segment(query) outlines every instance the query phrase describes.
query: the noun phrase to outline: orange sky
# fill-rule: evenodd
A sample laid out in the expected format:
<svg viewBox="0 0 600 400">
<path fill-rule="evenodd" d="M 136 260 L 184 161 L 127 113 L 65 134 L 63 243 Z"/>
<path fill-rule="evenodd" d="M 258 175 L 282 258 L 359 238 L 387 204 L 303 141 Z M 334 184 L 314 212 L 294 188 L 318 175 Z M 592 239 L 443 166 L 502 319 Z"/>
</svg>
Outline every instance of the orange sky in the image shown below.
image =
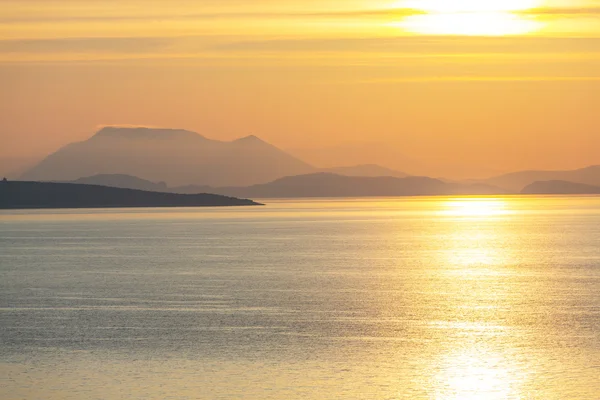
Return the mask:
<svg viewBox="0 0 600 400">
<path fill-rule="evenodd" d="M 377 162 L 413 173 L 453 176 L 469 176 L 527 168 L 572 168 L 600 162 L 600 1 L 472 0 L 343 0 L 194 0 L 151 1 L 145 0 L 0 0 L 0 159 L 44 155 L 69 142 L 88 138 L 100 124 L 128 124 L 186 128 L 220 140 L 255 134 L 320 166 L 361 162 Z"/>
</svg>

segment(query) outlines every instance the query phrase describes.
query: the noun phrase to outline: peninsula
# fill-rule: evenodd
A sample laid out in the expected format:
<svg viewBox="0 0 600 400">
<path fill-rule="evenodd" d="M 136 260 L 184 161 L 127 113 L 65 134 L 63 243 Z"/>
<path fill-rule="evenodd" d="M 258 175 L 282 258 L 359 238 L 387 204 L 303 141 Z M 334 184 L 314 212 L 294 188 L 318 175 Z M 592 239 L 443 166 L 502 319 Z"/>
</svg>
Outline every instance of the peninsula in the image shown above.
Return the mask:
<svg viewBox="0 0 600 400">
<path fill-rule="evenodd" d="M 33 209 L 56 208 L 104 208 L 149 207 L 200 207 L 235 206 L 251 206 L 260 204 L 250 200 L 211 194 L 183 194 L 156 192 L 91 185 L 61 183 L 13 181 L 1 181 L 0 186 L 0 209 Z"/>
</svg>

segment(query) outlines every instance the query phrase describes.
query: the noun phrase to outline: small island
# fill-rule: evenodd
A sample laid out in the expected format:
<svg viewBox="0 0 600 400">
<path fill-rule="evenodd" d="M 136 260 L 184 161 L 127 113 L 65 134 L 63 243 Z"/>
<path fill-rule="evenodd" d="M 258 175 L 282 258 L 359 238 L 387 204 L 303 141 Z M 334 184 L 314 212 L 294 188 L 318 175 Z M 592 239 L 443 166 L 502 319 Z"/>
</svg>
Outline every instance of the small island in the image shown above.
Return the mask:
<svg viewBox="0 0 600 400">
<path fill-rule="evenodd" d="M 596 186 L 575 182 L 556 180 L 551 180 L 549 181 L 537 181 L 525 187 L 521 193 L 531 195 L 585 195 L 600 194 L 600 186 Z"/>
<path fill-rule="evenodd" d="M 250 200 L 211 194 L 183 194 L 156 192 L 108 187 L 104 186 L 80 184 L 41 182 L 9 181 L 2 180 L 0 184 L 0 209 L 30 209 L 67 208 L 120 208 L 143 207 L 213 207 L 236 206 L 254 206 L 262 204 Z"/>
</svg>

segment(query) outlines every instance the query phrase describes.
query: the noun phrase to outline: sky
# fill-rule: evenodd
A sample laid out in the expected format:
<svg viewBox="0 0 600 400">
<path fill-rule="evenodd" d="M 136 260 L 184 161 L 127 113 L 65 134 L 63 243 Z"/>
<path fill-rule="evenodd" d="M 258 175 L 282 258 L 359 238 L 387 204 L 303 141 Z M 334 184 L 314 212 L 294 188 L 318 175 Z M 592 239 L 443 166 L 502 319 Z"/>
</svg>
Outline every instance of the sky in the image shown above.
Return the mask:
<svg viewBox="0 0 600 400">
<path fill-rule="evenodd" d="M 0 0 L 0 169 L 45 156 L 70 142 L 85 140 L 103 125 L 134 125 L 185 128 L 215 139 L 227 140 L 254 134 L 320 167 L 375 162 L 411 173 L 453 177 L 478 177 L 522 169 L 570 169 L 600 163 L 600 0 L 169 0 Z"/>
</svg>

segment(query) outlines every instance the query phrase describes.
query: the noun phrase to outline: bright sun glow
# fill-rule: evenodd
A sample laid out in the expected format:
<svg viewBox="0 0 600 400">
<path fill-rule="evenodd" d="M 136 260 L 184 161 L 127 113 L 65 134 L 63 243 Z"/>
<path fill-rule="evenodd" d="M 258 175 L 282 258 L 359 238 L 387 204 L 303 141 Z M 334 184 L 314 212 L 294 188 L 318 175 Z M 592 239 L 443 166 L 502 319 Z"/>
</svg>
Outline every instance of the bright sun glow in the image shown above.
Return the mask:
<svg viewBox="0 0 600 400">
<path fill-rule="evenodd" d="M 409 0 L 402 3 L 404 7 L 417 9 L 432 13 L 473 13 L 508 12 L 531 9 L 541 5 L 541 0 Z"/>
<path fill-rule="evenodd" d="M 510 213 L 505 202 L 501 200 L 495 199 L 464 198 L 464 199 L 453 200 L 446 203 L 443 214 L 451 216 L 464 217 L 490 217 L 508 214 Z"/>
<path fill-rule="evenodd" d="M 498 400 L 518 397 L 518 377 L 523 375 L 524 371 L 519 371 L 510 360 L 506 360 L 500 353 L 496 353 L 482 345 L 478 344 L 472 348 L 458 349 L 448 354 L 443 363 L 444 368 L 440 372 L 438 378 L 440 384 L 436 398 L 463 400 Z"/>
<path fill-rule="evenodd" d="M 516 12 L 535 8 L 541 5 L 542 0 L 408 0 L 400 3 L 402 7 L 424 11 L 426 14 L 410 16 L 402 20 L 398 25 L 402 28 L 414 33 L 436 35 L 470 35 L 497 36 L 526 34 L 540 29 L 540 23 L 530 18 L 517 14 Z"/>
</svg>

